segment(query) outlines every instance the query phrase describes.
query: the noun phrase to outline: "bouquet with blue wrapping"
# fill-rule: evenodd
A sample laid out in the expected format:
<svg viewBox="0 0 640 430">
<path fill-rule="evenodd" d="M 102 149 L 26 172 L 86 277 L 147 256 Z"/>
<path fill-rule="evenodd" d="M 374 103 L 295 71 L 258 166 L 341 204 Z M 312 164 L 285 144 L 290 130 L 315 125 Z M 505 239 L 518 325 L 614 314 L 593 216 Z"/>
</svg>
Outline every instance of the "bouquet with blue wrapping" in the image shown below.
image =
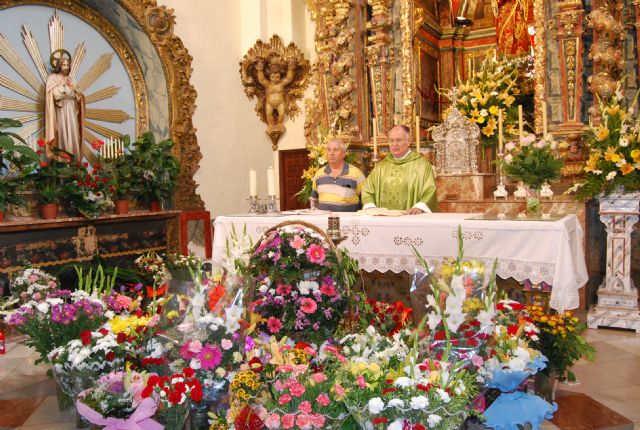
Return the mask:
<svg viewBox="0 0 640 430">
<path fill-rule="evenodd" d="M 538 351 L 529 347 L 527 337 L 522 336 L 528 324 L 523 320 L 515 332 L 508 326 L 497 324 L 494 333 L 495 343 L 490 353 L 490 358 L 484 361 L 478 370 L 479 375 L 484 379 L 486 386 L 500 390 L 501 394 L 484 413 L 486 420 L 485 425 L 496 430 L 518 430 L 518 425 L 530 424 L 533 430 L 540 428 L 543 421 L 552 417 L 558 406 L 547 403 L 540 397 L 517 390 L 524 380 L 546 367 L 547 359 Z"/>
</svg>

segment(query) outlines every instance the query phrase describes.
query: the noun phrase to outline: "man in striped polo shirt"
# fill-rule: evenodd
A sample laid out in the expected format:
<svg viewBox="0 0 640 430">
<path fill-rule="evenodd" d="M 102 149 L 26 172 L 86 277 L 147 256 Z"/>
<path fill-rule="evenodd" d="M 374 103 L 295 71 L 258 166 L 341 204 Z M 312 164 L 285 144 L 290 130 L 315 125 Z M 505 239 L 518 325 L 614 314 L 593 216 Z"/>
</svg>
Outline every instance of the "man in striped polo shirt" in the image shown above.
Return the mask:
<svg viewBox="0 0 640 430">
<path fill-rule="evenodd" d="M 340 212 L 348 212 L 357 211 L 360 207 L 360 195 L 365 178 L 362 172 L 356 167 L 345 162 L 346 148 L 344 141 L 338 138 L 333 138 L 327 144 L 327 156 L 328 164 L 317 171 L 313 179 L 312 191 L 310 200 L 312 208 Z"/>
</svg>

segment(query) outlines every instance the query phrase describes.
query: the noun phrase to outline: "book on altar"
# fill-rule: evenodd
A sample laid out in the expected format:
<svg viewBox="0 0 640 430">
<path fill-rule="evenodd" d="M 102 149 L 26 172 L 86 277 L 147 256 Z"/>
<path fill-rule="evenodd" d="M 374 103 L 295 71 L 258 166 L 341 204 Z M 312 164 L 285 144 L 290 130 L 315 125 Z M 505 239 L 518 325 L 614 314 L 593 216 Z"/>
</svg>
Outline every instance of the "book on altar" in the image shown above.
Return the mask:
<svg viewBox="0 0 640 430">
<path fill-rule="evenodd" d="M 399 210 L 392 210 L 384 208 L 379 208 L 376 207 L 372 208 L 364 209 L 356 212 L 357 215 L 380 216 L 390 216 L 394 217 L 401 216 L 405 215 L 405 211 Z"/>
</svg>

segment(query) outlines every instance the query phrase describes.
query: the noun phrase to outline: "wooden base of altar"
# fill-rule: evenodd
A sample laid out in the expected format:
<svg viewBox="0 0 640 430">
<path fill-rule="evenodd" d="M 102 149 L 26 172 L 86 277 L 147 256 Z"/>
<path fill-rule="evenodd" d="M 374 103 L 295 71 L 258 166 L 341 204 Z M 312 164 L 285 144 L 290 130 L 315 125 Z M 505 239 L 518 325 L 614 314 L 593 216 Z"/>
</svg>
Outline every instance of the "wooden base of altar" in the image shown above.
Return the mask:
<svg viewBox="0 0 640 430">
<path fill-rule="evenodd" d="M 48 220 L 20 217 L 6 219 L 0 225 L 0 280 L 9 278 L 13 272 L 20 270 L 27 264 L 49 270 L 73 261 L 90 261 L 96 256 L 108 261 L 109 265 L 123 265 L 130 267 L 133 260 L 142 253 L 150 251 L 166 252 L 168 243 L 167 234 L 170 229 L 169 222 L 174 220 L 176 228 L 180 210 L 168 210 L 156 212 L 142 211 L 119 215 L 107 215 L 92 219 L 82 217 L 60 218 Z"/>
</svg>

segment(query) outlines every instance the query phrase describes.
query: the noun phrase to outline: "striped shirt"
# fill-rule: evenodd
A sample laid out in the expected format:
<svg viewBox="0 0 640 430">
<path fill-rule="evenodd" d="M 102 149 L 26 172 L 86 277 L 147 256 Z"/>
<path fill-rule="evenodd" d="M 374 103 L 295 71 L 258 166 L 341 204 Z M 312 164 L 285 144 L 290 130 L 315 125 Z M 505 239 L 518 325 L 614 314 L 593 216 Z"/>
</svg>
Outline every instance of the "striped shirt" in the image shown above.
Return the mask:
<svg viewBox="0 0 640 430">
<path fill-rule="evenodd" d="M 315 206 L 319 209 L 340 212 L 352 212 L 357 211 L 360 207 L 360 195 L 365 178 L 362 172 L 356 167 L 345 162 L 340 175 L 335 178 L 331 176 L 331 168 L 328 164 L 324 169 L 319 169 L 316 173 L 313 180 L 311 199 L 319 203 Z"/>
</svg>

